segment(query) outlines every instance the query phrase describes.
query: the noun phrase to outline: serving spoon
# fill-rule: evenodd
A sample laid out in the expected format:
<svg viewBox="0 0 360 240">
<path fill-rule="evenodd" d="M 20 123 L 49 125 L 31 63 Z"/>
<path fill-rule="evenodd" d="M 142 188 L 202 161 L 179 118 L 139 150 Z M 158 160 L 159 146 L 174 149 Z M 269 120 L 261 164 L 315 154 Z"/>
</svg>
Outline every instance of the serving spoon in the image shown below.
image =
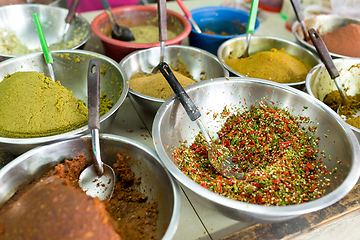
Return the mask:
<svg viewBox="0 0 360 240">
<path fill-rule="evenodd" d="M 237 170 L 239 169 L 237 165 L 232 161 L 232 154 L 230 150 L 221 144 L 219 145 L 213 143 L 208 133 L 202 123 L 200 119 L 201 114 L 199 110 L 178 81 L 170 68 L 167 63 L 161 62 L 158 66 L 160 71 L 166 79 L 176 95 L 184 108 L 191 121 L 195 121 L 200 129 L 205 139 L 208 144 L 208 158 L 211 164 L 217 172 L 227 178 L 235 178 L 239 180 L 243 178 L 243 172 L 239 173 Z"/>
<path fill-rule="evenodd" d="M 249 57 L 249 48 L 252 34 L 254 33 L 256 20 L 257 12 L 259 1 L 260 0 L 253 0 L 251 6 L 247 28 L 246 33 L 246 37 L 245 48 L 243 54 L 238 58 L 245 58 Z"/>
<path fill-rule="evenodd" d="M 192 14 L 188 10 L 182 1 L 183 0 L 176 0 L 176 1 L 184 13 L 185 15 L 191 23 L 196 31 L 199 33 L 201 33 L 202 32 L 200 28 L 192 17 Z"/>
<path fill-rule="evenodd" d="M 340 109 L 341 105 L 344 106 L 346 105 L 347 101 L 346 95 L 338 79 L 340 75 L 332 59 L 326 46 L 318 32 L 314 29 L 312 28 L 308 30 L 309 36 L 312 42 L 315 47 L 320 58 L 324 64 L 331 78 L 334 82 L 340 94 L 342 100 L 342 104 L 338 107 L 337 112 L 338 114 Z"/>
<path fill-rule="evenodd" d="M 53 68 L 53 59 L 48 47 L 47 43 L 42 27 L 37 13 L 34 13 L 33 15 L 39 38 L 43 52 L 43 55 L 48 67 L 51 79 L 55 82 L 55 76 Z"/>
<path fill-rule="evenodd" d="M 102 5 L 108 16 L 113 26 L 111 34 L 112 38 L 117 40 L 124 41 L 134 41 L 135 39 L 133 34 L 129 28 L 125 26 L 121 25 L 118 24 L 111 10 L 111 8 L 107 0 L 101 0 Z"/>
<path fill-rule="evenodd" d="M 167 15 L 166 0 L 158 0 L 157 4 L 158 14 L 159 33 L 160 49 L 160 63 L 163 62 L 164 62 L 165 54 L 165 42 L 167 39 Z M 155 74 L 157 73 L 159 69 L 157 65 L 156 67 L 153 68 L 152 73 Z"/>
<path fill-rule="evenodd" d="M 71 23 L 75 15 L 76 10 L 80 2 L 80 0 L 73 0 L 73 2 L 72 2 L 67 15 L 65 19 L 65 23 L 66 23 L 63 31 L 62 42 L 65 46 L 66 49 L 65 37 L 67 33 L 69 28 L 70 28 Z"/>
<path fill-rule="evenodd" d="M 309 38 L 307 30 L 305 24 L 304 19 L 301 8 L 300 4 L 298 0 L 290 0 L 296 17 L 298 21 L 299 22 L 304 36 L 304 40 L 307 41 L 309 40 Z"/>
<path fill-rule="evenodd" d="M 86 194 L 93 197 L 98 197 L 101 201 L 111 198 L 114 189 L 115 181 L 115 174 L 112 168 L 108 165 L 102 162 L 100 152 L 100 143 L 99 138 L 100 120 L 100 69 L 98 59 L 91 59 L 89 64 L 88 75 L 88 125 L 91 130 L 92 151 L 94 163 L 82 171 L 79 177 L 79 184 Z"/>
</svg>

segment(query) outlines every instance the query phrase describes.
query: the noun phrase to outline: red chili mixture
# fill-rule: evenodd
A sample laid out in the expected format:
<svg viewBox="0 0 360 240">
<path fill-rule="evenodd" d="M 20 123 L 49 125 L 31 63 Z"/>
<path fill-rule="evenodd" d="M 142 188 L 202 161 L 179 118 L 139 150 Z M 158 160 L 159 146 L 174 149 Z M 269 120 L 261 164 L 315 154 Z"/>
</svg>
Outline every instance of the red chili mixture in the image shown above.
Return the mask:
<svg viewBox="0 0 360 240">
<path fill-rule="evenodd" d="M 295 116 L 291 115 L 286 109 L 264 106 L 257 107 L 252 105 L 250 109 L 243 112 L 237 111 L 232 114 L 225 108 L 221 115 L 228 118 L 218 133 L 219 139 L 214 143 L 225 145 L 233 153 L 233 160 L 239 167 L 238 171 L 244 173 L 244 177 L 240 181 L 234 178 L 228 179 L 217 173 L 215 169 L 211 166 L 207 157 L 207 144 L 202 134 L 198 134 L 192 144 L 188 148 L 184 143 L 173 152 L 175 162 L 181 171 L 200 185 L 223 196 L 236 200 L 264 205 L 286 205 L 297 204 L 310 201 L 321 197 L 326 192 L 322 187 L 331 184 L 328 179 L 324 178 L 329 173 L 321 158 L 316 158 L 319 151 L 316 147 L 320 139 L 315 134 L 317 128 L 309 125 L 310 121 L 309 117 Z"/>
</svg>

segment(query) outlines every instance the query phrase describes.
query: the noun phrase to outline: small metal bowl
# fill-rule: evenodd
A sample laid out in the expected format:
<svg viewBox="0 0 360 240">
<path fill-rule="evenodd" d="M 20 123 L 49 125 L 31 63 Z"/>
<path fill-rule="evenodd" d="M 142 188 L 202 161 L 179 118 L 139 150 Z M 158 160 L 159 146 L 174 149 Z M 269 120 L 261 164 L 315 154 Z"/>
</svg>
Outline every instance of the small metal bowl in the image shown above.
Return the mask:
<svg viewBox="0 0 360 240">
<path fill-rule="evenodd" d="M 260 222 L 267 223 L 284 221 L 308 213 L 322 209 L 335 203 L 347 194 L 357 182 L 360 174 L 360 148 L 356 136 L 344 120 L 322 102 L 297 89 L 278 83 L 251 78 L 230 77 L 229 79 L 222 78 L 196 83 L 184 89 L 202 113 L 201 119 L 212 137 L 220 130 L 221 124 L 217 118 L 214 119 L 213 114 L 221 113 L 226 105 L 229 112 L 233 112 L 232 107 L 243 108 L 245 104 L 249 105 L 257 103 L 266 99 L 274 103 L 276 107 L 291 109 L 293 115 L 300 115 L 309 117 L 314 122 L 310 125 L 317 127 L 317 134 L 320 138 L 318 147 L 321 153 L 323 150 L 327 160 L 323 162 L 329 170 L 337 167 L 337 178 L 334 173 L 327 176 L 332 182 L 331 186 L 326 187 L 326 194 L 318 199 L 303 204 L 284 206 L 265 206 L 237 201 L 219 195 L 203 187 L 191 179 L 180 170 L 174 162 L 172 154 L 173 150 L 185 141 L 190 145 L 200 130 L 195 122 L 192 122 L 175 96 L 170 97 L 160 108 L 154 119 L 152 134 L 155 148 L 166 169 L 179 181 L 181 185 L 187 188 L 190 197 L 207 207 L 213 209 L 226 216 L 236 220 L 255 223 Z M 341 165 L 337 162 L 341 158 Z M 326 157 L 331 156 L 331 161 Z"/>
<path fill-rule="evenodd" d="M 338 80 L 340 84 L 343 88 L 346 94 L 352 96 L 358 94 L 360 91 L 360 58 L 338 58 L 333 60 L 334 63 L 340 74 Z M 325 96 L 333 90 L 337 90 L 336 86 L 334 82 L 331 78 L 326 68 L 322 62 L 313 68 L 308 74 L 306 78 L 306 89 L 309 94 L 323 102 Z M 360 142 L 360 129 L 348 124 L 355 134 Z M 357 66 L 356 68 L 353 66 Z"/>
<path fill-rule="evenodd" d="M 72 91 L 76 98 L 81 100 L 87 105 L 87 73 L 90 59 L 98 59 L 102 74 L 100 74 L 100 91 L 105 93 L 109 99 L 114 102 L 114 106 L 100 118 L 101 129 L 102 131 L 109 127 L 113 121 L 120 106 L 126 98 L 128 91 L 128 83 L 125 71 L 113 60 L 103 55 L 92 52 L 81 50 L 61 50 L 51 52 L 54 60 L 53 66 L 55 74 L 56 81 L 60 81 L 63 86 Z M 19 155 L 32 148 L 42 144 L 46 144 L 51 142 L 69 138 L 81 134 L 85 134 L 89 132 L 87 125 L 78 129 L 57 135 L 34 138 L 10 138 L 0 137 L 0 148 L 14 155 Z M 9 59 L 0 63 L 0 82 L 7 75 L 19 71 L 35 71 L 46 74 L 44 76 L 50 76 L 47 65 L 44 60 L 43 53 L 32 53 Z"/>
<path fill-rule="evenodd" d="M 259 52 L 265 51 L 269 51 L 273 48 L 279 50 L 283 48 L 285 52 L 308 64 L 311 67 L 317 65 L 320 61 L 318 57 L 310 51 L 295 43 L 284 39 L 274 37 L 266 36 L 252 36 L 249 49 L 249 54 L 252 55 Z M 228 40 L 221 45 L 218 50 L 217 55 L 224 67 L 228 70 L 235 76 L 246 77 L 234 70 L 224 62 L 229 59 L 230 55 L 233 58 L 240 57 L 244 51 L 246 37 L 242 36 Z M 303 81 L 294 83 L 286 83 L 282 84 L 298 88 L 305 88 L 305 78 Z"/>
<path fill-rule="evenodd" d="M 318 31 L 320 35 L 322 35 L 331 32 L 336 29 L 347 25 L 352 23 L 360 25 L 360 20 L 353 18 L 347 18 L 342 16 L 336 15 L 321 14 L 319 15 L 314 15 L 304 19 L 305 25 L 307 29 L 313 28 Z M 302 33 L 301 27 L 298 21 L 295 21 L 292 26 L 292 31 L 298 42 L 315 53 L 317 53 L 316 48 L 312 45 L 304 41 L 303 31 Z M 330 52 L 330 55 L 334 58 L 344 58 L 350 56 L 346 56 Z"/>
<path fill-rule="evenodd" d="M 102 134 L 100 139 L 101 149 L 101 155 L 104 162 L 111 165 L 115 163 L 119 152 L 130 158 L 129 162 L 136 177 L 141 177 L 141 182 L 139 189 L 144 195 L 148 196 L 148 202 L 158 201 L 159 217 L 157 223 L 157 239 L 169 240 L 173 238 L 179 222 L 181 206 L 181 197 L 179 188 L 177 184 L 164 168 L 159 159 L 155 151 L 149 147 L 130 139 L 110 134 Z M 0 206 L 6 202 L 19 188 L 25 186 L 35 179 L 40 177 L 62 160 L 75 158 L 77 155 L 82 154 L 90 161 L 92 161 L 91 144 L 91 135 L 85 136 L 59 142 L 33 149 L 23 154 L 15 159 L 0 170 Z"/>
<path fill-rule="evenodd" d="M 54 44 L 61 42 L 65 25 L 65 19 L 68 13 L 68 10 L 64 8 L 39 4 L 21 4 L 17 5 L 9 5 L 0 7 L 0 29 L 4 28 L 8 32 L 14 32 L 23 45 L 30 49 L 39 49 L 41 52 L 41 46 L 33 17 L 33 13 L 37 13 L 42 24 L 42 25 L 48 46 Z M 91 34 L 90 25 L 81 15 L 75 15 L 66 36 L 65 40 L 70 41 L 79 38 L 70 49 L 82 49 L 90 37 Z M 17 56 L 17 55 L 4 54 L 4 52 L 0 52 L 0 61 Z"/>
<path fill-rule="evenodd" d="M 175 45 L 170 45 L 165 47 L 165 57 L 164 61 L 168 63 L 172 66 L 176 66 L 176 60 L 181 59 L 189 71 L 196 81 L 200 81 L 204 78 L 208 79 L 220 77 L 228 77 L 229 75 L 228 71 L 224 68 L 216 57 L 216 56 L 204 50 L 189 46 Z M 153 68 L 159 64 L 160 58 L 160 47 L 155 47 L 149 49 L 139 50 L 128 55 L 120 62 L 120 66 L 124 69 L 129 79 L 134 73 L 143 72 L 147 73 L 151 72 Z M 140 106 L 146 111 L 150 113 L 155 114 L 160 106 L 166 101 L 163 99 L 151 97 L 140 93 L 130 88 L 129 89 L 129 95 L 130 99 Z"/>
</svg>

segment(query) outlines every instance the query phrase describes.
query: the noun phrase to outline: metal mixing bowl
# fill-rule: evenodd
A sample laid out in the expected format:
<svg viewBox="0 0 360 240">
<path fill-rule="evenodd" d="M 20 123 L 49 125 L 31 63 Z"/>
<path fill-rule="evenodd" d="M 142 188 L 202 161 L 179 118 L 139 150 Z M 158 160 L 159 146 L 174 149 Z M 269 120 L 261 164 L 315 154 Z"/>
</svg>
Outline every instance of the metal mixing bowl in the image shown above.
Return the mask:
<svg viewBox="0 0 360 240">
<path fill-rule="evenodd" d="M 305 24 L 307 29 L 313 28 L 318 31 L 320 35 L 322 35 L 331 32 L 336 29 L 347 25 L 352 23 L 360 25 L 360 20 L 352 18 L 347 18 L 343 16 L 335 15 L 321 14 L 319 15 L 314 15 L 304 19 Z M 303 31 L 302 33 L 301 27 L 298 21 L 295 21 L 292 26 L 292 31 L 296 38 L 298 42 L 315 53 L 317 52 L 314 46 L 304 41 Z M 346 56 L 330 52 L 330 55 L 334 58 L 343 58 L 349 56 Z"/>
<path fill-rule="evenodd" d="M 338 58 L 333 60 L 334 63 L 340 74 L 338 80 L 344 91 L 348 95 L 353 96 L 360 93 L 360 58 Z M 314 97 L 322 101 L 323 101 L 326 95 L 332 91 L 337 90 L 336 86 L 334 82 L 331 78 L 328 72 L 323 63 L 320 63 L 313 68 L 308 74 L 306 80 L 306 89 L 309 94 Z M 354 132 L 356 136 L 360 142 L 360 129 L 349 125 Z"/>
<path fill-rule="evenodd" d="M 252 55 L 259 52 L 265 51 L 269 51 L 273 48 L 279 50 L 283 48 L 285 52 L 308 64 L 311 68 L 320 62 L 318 57 L 310 51 L 295 43 L 284 39 L 274 37 L 266 36 L 252 36 L 249 49 L 249 54 Z M 217 55 L 221 62 L 233 75 L 241 77 L 246 77 L 234 70 L 224 62 L 230 58 L 236 58 L 241 56 L 244 51 L 246 37 L 242 36 L 228 40 L 222 44 L 220 46 L 218 50 Z M 290 86 L 300 88 L 305 88 L 305 78 L 303 81 L 294 83 L 289 83 L 283 84 Z"/>
<path fill-rule="evenodd" d="M 100 118 L 101 130 L 104 131 L 113 121 L 120 106 L 127 96 L 128 90 L 128 85 L 126 73 L 115 61 L 103 55 L 92 52 L 81 50 L 61 50 L 57 51 L 53 51 L 52 54 L 54 61 L 53 65 L 56 81 L 60 81 L 63 86 L 72 91 L 76 98 L 81 100 L 87 105 L 87 75 L 90 59 L 99 59 L 99 63 L 102 74 L 100 74 L 100 88 L 101 92 L 105 93 L 108 98 L 114 102 L 114 106 L 105 114 Z M 18 155 L 40 144 L 45 144 L 50 142 L 68 138 L 80 134 L 86 134 L 89 130 L 87 125 L 81 128 L 61 134 L 50 136 L 35 138 L 10 138 L 0 137 L 0 148 L 13 154 Z M 36 71 L 45 75 L 50 77 L 49 72 L 42 53 L 31 53 L 6 60 L 0 63 L 0 82 L 7 75 L 19 71 Z"/>
<path fill-rule="evenodd" d="M 174 95 L 161 106 L 154 120 L 152 131 L 154 146 L 160 158 L 167 169 L 182 185 L 188 189 L 190 197 L 207 207 L 214 209 L 235 220 L 250 222 L 262 222 L 266 223 L 284 221 L 308 213 L 322 209 L 336 202 L 347 194 L 357 182 L 360 174 L 360 147 L 355 135 L 348 125 L 334 112 L 322 102 L 295 88 L 272 82 L 249 78 L 232 77 L 228 79 L 219 78 L 212 81 L 200 82 L 184 88 L 202 113 L 201 119 L 211 136 L 215 136 L 222 125 L 218 118 L 214 119 L 213 114 L 222 112 L 225 106 L 231 111 L 232 107 L 247 108 L 252 104 L 256 104 L 260 101 L 265 101 L 266 98 L 280 108 L 290 107 L 293 115 L 308 116 L 313 121 L 312 125 L 317 127 L 317 134 L 320 138 L 318 147 L 320 151 L 324 151 L 325 159 L 324 163 L 330 171 L 337 166 L 337 179 L 334 174 L 328 175 L 333 185 L 326 188 L 326 194 L 320 198 L 309 202 L 296 205 L 281 206 L 265 206 L 241 202 L 220 196 L 196 183 L 179 170 L 174 162 L 172 155 L 173 148 L 178 146 L 186 140 L 190 145 L 194 140 L 194 136 L 200 132 L 196 123 L 192 122 L 177 99 Z M 341 158 L 341 164 L 336 163 Z M 331 155 L 331 162 L 327 157 Z"/>
<path fill-rule="evenodd" d="M 9 5 L 0 7 L 0 29 L 5 29 L 14 33 L 21 42 L 25 46 L 32 50 L 38 48 L 41 52 L 41 47 L 33 16 L 33 13 L 37 13 L 41 22 L 48 46 L 54 44 L 61 42 L 65 25 L 65 19 L 68 13 L 68 10 L 64 8 L 39 4 L 20 4 L 18 5 Z M 76 39 L 78 40 L 73 43 L 76 44 L 69 49 L 74 49 L 83 48 L 90 37 L 91 32 L 89 23 L 80 15 L 75 15 L 66 36 L 65 41 L 71 41 Z M 0 51 L 0 61 L 10 58 L 16 55 L 10 55 Z"/>
<path fill-rule="evenodd" d="M 109 134 L 102 134 L 100 141 L 101 147 L 101 155 L 104 162 L 111 165 L 116 162 L 117 154 L 120 153 L 130 157 L 131 170 L 135 173 L 135 177 L 141 177 L 141 182 L 139 189 L 144 195 L 148 196 L 148 202 L 158 201 L 159 217 L 157 224 L 157 239 L 172 239 L 176 231 L 179 222 L 181 205 L 181 198 L 179 188 L 177 184 L 169 175 L 162 165 L 155 151 L 144 145 L 133 140 L 118 136 Z M 78 138 L 67 140 L 36 148 L 25 153 L 15 159 L 0 170 L 0 206 L 6 202 L 19 188 L 28 184 L 33 180 L 40 177 L 63 159 L 67 159 L 74 158 L 80 154 L 84 155 L 90 162 L 92 158 L 91 149 L 91 136 L 86 136 Z"/>
<path fill-rule="evenodd" d="M 206 79 L 221 77 L 228 77 L 229 75 L 228 71 L 224 68 L 216 57 L 216 56 L 204 50 L 189 46 L 175 45 L 170 45 L 165 47 L 165 57 L 164 61 L 168 63 L 172 68 L 177 66 L 176 60 L 181 59 L 190 73 L 196 81 L 200 81 Z M 140 50 L 127 55 L 119 64 L 125 71 L 129 78 L 136 73 L 141 72 L 150 73 L 154 67 L 158 65 L 160 60 L 160 46 L 148 49 Z M 132 100 L 146 111 L 155 114 L 161 105 L 166 100 L 152 97 L 140 93 L 130 88 L 129 89 L 129 95 Z"/>
</svg>

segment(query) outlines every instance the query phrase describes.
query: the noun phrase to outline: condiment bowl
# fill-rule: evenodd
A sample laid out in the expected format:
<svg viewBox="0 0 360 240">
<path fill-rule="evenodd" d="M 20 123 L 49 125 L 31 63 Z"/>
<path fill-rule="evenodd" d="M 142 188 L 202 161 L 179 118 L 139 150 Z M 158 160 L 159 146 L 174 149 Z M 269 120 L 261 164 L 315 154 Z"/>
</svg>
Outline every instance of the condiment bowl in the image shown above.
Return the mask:
<svg viewBox="0 0 360 240">
<path fill-rule="evenodd" d="M 144 43 L 128 42 L 116 40 L 110 37 L 112 25 L 105 11 L 95 18 L 91 24 L 91 29 L 95 36 L 100 39 L 103 45 L 106 55 L 112 58 L 118 62 L 122 60 L 125 56 L 134 51 L 153 47 L 160 46 L 160 42 L 158 41 L 150 43 Z M 128 6 L 113 8 L 112 11 L 119 25 L 123 25 L 128 27 L 143 26 L 149 25 L 158 26 L 157 13 L 157 8 L 152 6 L 138 5 Z M 167 30 L 175 33 L 177 37 L 165 41 L 165 45 L 169 45 L 180 44 L 189 34 L 191 30 L 191 26 L 187 19 L 174 11 L 167 10 Z M 160 35 L 157 31 L 156 36 Z"/>
<path fill-rule="evenodd" d="M 7 34 L 14 33 L 20 41 L 22 45 L 24 45 L 29 49 L 33 51 L 42 51 L 35 23 L 33 17 L 33 13 L 37 13 L 41 22 L 46 40 L 48 45 L 56 44 L 61 42 L 65 25 L 65 19 L 68 13 L 68 10 L 64 8 L 54 6 L 38 4 L 19 4 L 17 5 L 9 5 L 0 7 L 0 29 L 6 29 Z M 84 18 L 76 14 L 70 26 L 65 39 L 71 46 L 69 49 L 82 49 L 90 37 L 91 32 L 89 23 Z M 0 61 L 17 56 L 22 54 L 9 54 L 5 52 L 5 49 L 0 48 Z M 8 46 L 5 43 L 2 47 Z"/>
<path fill-rule="evenodd" d="M 51 52 L 54 62 L 53 66 L 55 74 L 56 80 L 60 81 L 61 85 L 72 91 L 76 98 L 82 100 L 87 106 L 87 75 L 90 59 L 98 59 L 101 71 L 100 78 L 100 91 L 106 95 L 114 104 L 112 108 L 100 118 L 101 131 L 105 130 L 113 121 L 120 106 L 126 98 L 128 91 L 128 85 L 126 73 L 115 61 L 103 55 L 92 52 L 81 50 L 60 50 Z M 89 129 L 87 125 L 80 128 L 67 132 L 50 136 L 34 138 L 14 138 L 0 137 L 0 148 L 13 154 L 18 155 L 39 145 L 88 133 Z M 9 59 L 0 63 L 0 81 L 9 74 L 19 71 L 35 71 L 46 74 L 44 76 L 50 76 L 48 68 L 41 52 L 27 54 Z"/>
<path fill-rule="evenodd" d="M 313 28 L 318 31 L 320 35 L 322 35 L 333 31 L 334 30 L 352 23 L 360 25 L 360 20 L 353 18 L 348 18 L 343 16 L 327 14 L 320 14 L 318 15 L 313 15 L 306 18 L 304 20 L 306 28 L 309 29 Z M 315 53 L 317 53 L 315 47 L 304 40 L 303 31 L 302 33 L 301 27 L 298 21 L 295 21 L 292 26 L 292 31 L 298 42 L 303 46 L 309 49 Z M 339 58 L 350 57 L 347 56 L 330 52 L 331 58 Z"/>
<path fill-rule="evenodd" d="M 346 95 L 353 96 L 360 93 L 360 84 L 359 86 L 360 78 L 360 58 L 337 58 L 333 60 L 333 61 L 340 74 L 338 78 L 339 83 L 343 88 Z M 308 74 L 306 78 L 306 90 L 311 96 L 323 101 L 326 95 L 335 90 L 337 90 L 336 86 L 334 82 L 331 78 L 326 68 L 322 62 L 313 68 Z M 360 140 L 360 129 L 357 128 L 351 125 L 349 126 L 353 131 L 358 139 Z"/>
<path fill-rule="evenodd" d="M 223 67 L 218 59 L 212 54 L 204 50 L 189 46 L 175 45 L 171 45 L 165 47 L 165 57 L 164 61 L 168 63 L 172 67 L 176 67 L 178 59 L 182 60 L 183 64 L 185 64 L 187 69 L 196 81 L 198 81 L 220 77 L 228 77 L 229 75 L 228 71 Z M 126 74 L 129 78 L 133 75 L 138 72 L 150 73 L 153 68 L 159 64 L 160 60 L 160 48 L 158 47 L 148 49 L 140 50 L 130 54 L 123 59 L 119 64 L 125 70 Z M 163 99 L 151 97 L 140 93 L 130 88 L 129 89 L 129 95 L 130 99 L 149 113 L 155 114 L 160 106 L 166 101 Z"/>
<path fill-rule="evenodd" d="M 316 126 L 317 130 L 316 135 L 320 138 L 318 146 L 319 152 L 318 158 L 324 158 L 323 162 L 329 171 L 337 167 L 337 173 L 327 175 L 332 185 L 325 187 L 326 193 L 319 198 L 305 203 L 282 206 L 267 206 L 237 201 L 217 194 L 201 186 L 178 169 L 172 154 L 175 148 L 187 141 L 186 145 L 190 145 L 194 142 L 194 138 L 199 132 L 197 125 L 188 118 L 185 111 L 175 95 L 165 101 L 155 117 L 152 130 L 153 142 L 158 155 L 168 171 L 184 186 L 191 201 L 196 201 L 208 208 L 213 209 L 230 218 L 241 221 L 254 223 L 258 222 L 267 223 L 279 222 L 294 218 L 304 214 L 316 211 L 332 205 L 346 195 L 357 182 L 360 174 L 360 160 L 359 156 L 360 150 L 359 144 L 354 133 L 344 120 L 322 102 L 304 92 L 292 87 L 273 82 L 250 78 L 229 77 L 231 78 L 218 78 L 211 81 L 198 82 L 184 89 L 200 110 L 202 114 L 200 118 L 211 136 L 215 136 L 222 126 L 222 120 L 213 116 L 223 112 L 225 106 L 230 113 L 234 111 L 233 108 L 248 109 L 253 104 L 258 105 L 261 100 L 277 107 L 290 109 L 291 115 L 309 117 L 312 122 L 303 127 Z M 192 172 L 191 165 L 188 172 Z"/>
<path fill-rule="evenodd" d="M 210 7 L 206 7 L 194 9 L 190 11 L 194 20 L 198 25 L 202 31 L 201 33 L 198 33 L 193 27 L 189 36 L 189 45 L 200 48 L 210 52 L 215 55 L 216 55 L 219 47 L 223 42 L 229 39 L 240 36 L 246 36 L 246 31 L 247 25 L 249 18 L 249 12 L 239 9 L 229 7 L 215 6 Z M 256 19 L 254 33 L 258 30 L 260 23 L 259 19 Z M 214 33 L 216 34 L 207 34 L 210 32 Z"/>
<path fill-rule="evenodd" d="M 129 158 L 129 162 L 136 178 L 141 177 L 141 183 L 138 188 L 142 193 L 148 197 L 149 202 L 158 201 L 159 217 L 157 223 L 157 239 L 169 240 L 173 238 L 179 222 L 181 207 L 181 198 L 179 188 L 177 184 L 164 168 L 159 159 L 155 151 L 149 147 L 131 139 L 109 134 L 102 134 L 100 139 L 101 149 L 101 155 L 104 162 L 111 165 L 116 162 L 118 153 Z M 40 177 L 62 160 L 75 158 L 80 154 L 84 155 L 88 161 L 92 161 L 91 140 L 91 135 L 66 140 L 35 148 L 19 156 L 0 170 L 0 206 L 6 202 L 18 189 L 25 186 L 34 180 Z"/>
<path fill-rule="evenodd" d="M 273 48 L 279 50 L 283 48 L 286 53 L 306 63 L 311 67 L 317 65 L 320 61 L 317 55 L 308 50 L 301 46 L 291 41 L 279 38 L 268 36 L 252 36 L 250 44 L 249 51 L 250 56 L 256 53 L 264 51 L 269 51 Z M 245 36 L 230 39 L 221 44 L 217 52 L 217 55 L 224 67 L 234 76 L 245 77 L 245 75 L 243 75 L 233 69 L 224 62 L 230 58 L 236 58 L 241 56 L 244 51 L 246 37 Z M 303 81 L 292 83 L 285 83 L 282 85 L 287 85 L 301 89 L 305 87 L 305 78 Z M 276 70 L 274 69 L 269 69 L 269 71 Z"/>
</svg>

